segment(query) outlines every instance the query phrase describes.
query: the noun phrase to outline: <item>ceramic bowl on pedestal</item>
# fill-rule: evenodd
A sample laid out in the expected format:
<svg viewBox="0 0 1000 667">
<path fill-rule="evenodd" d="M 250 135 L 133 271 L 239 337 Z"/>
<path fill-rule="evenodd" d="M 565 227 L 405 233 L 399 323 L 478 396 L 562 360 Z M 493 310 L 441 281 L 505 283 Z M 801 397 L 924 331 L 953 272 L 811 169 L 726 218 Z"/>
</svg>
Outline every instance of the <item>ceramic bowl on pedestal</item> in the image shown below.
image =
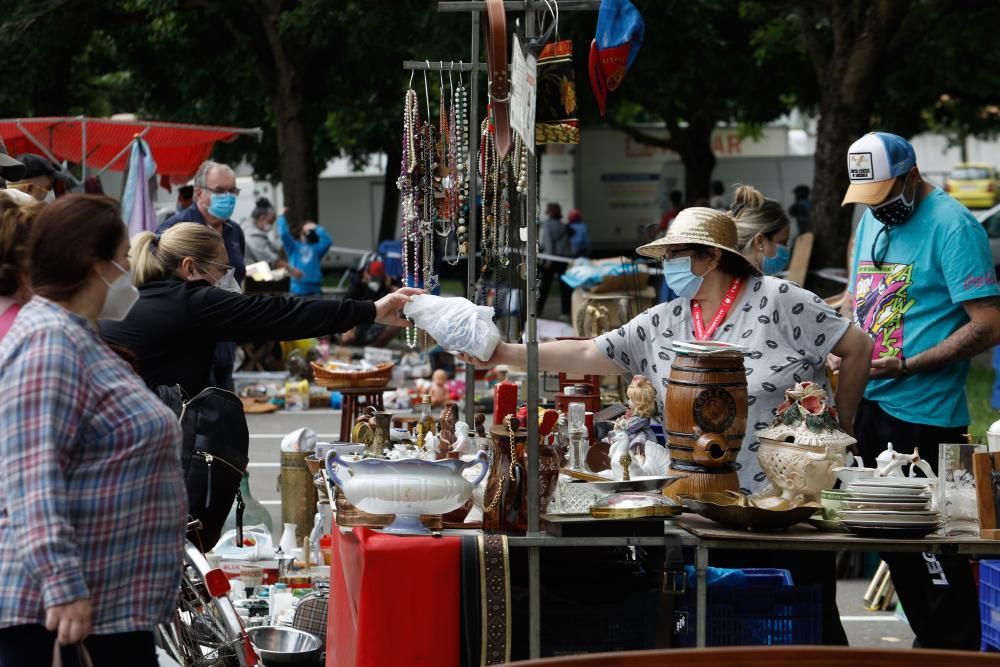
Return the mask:
<svg viewBox="0 0 1000 667">
<path fill-rule="evenodd" d="M 472 461 L 453 459 L 429 461 L 414 458 L 397 460 L 371 459 L 348 461 L 331 451 L 326 460 L 326 467 L 329 478 L 341 489 L 348 500 L 359 509 L 372 514 L 395 515 L 395 519 L 383 532 L 405 534 L 427 534 L 431 532 L 420 523 L 420 515 L 445 514 L 462 506 L 468 501 L 475 487 L 488 472 L 487 454 L 483 451 Z M 482 463 L 482 469 L 477 478 L 471 482 L 462 476 L 463 469 Z M 346 475 L 338 476 L 333 464 L 346 469 Z"/>
</svg>

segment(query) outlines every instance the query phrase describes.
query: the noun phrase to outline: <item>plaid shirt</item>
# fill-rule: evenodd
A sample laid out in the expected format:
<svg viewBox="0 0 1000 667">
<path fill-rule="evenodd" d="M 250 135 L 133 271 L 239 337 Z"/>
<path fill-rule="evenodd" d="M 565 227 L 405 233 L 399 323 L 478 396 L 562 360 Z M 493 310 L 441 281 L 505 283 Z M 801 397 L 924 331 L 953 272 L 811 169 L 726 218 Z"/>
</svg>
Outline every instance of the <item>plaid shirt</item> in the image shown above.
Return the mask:
<svg viewBox="0 0 1000 667">
<path fill-rule="evenodd" d="M 12 328 L 0 343 L 0 571 L 0 627 L 44 622 L 46 608 L 89 597 L 95 634 L 150 630 L 167 618 L 175 602 L 179 580 L 186 506 L 186 493 L 179 462 L 181 432 L 176 417 L 102 340 L 87 320 L 37 296 L 21 310 Z"/>
</svg>

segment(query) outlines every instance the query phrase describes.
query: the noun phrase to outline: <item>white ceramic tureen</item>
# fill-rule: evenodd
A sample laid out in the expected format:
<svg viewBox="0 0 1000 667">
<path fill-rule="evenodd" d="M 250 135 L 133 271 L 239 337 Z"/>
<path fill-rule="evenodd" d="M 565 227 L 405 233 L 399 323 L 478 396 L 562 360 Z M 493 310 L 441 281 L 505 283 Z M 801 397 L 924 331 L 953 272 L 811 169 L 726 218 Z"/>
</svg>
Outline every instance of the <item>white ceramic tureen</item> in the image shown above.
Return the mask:
<svg viewBox="0 0 1000 667">
<path fill-rule="evenodd" d="M 397 517 L 383 532 L 411 534 L 425 534 L 430 532 L 419 521 L 420 514 L 445 514 L 465 504 L 476 487 L 488 472 L 488 453 L 480 452 L 473 460 L 450 459 L 431 461 L 416 458 L 392 460 L 376 459 L 347 460 L 332 452 L 326 457 L 326 469 L 331 481 L 338 485 L 351 503 L 364 512 L 386 515 L 392 514 Z M 463 477 L 462 470 L 482 463 L 482 469 L 477 478 L 470 482 Z"/>
<path fill-rule="evenodd" d="M 857 441 L 840 428 L 835 409 L 827 405 L 825 389 L 814 383 L 804 381 L 785 391 L 786 401 L 779 406 L 771 425 L 756 432 L 759 441 L 758 460 L 772 487 L 759 496 L 780 495 L 784 500 L 797 504 L 819 502 L 821 490 L 832 488 L 837 475 L 833 469 L 844 465 L 848 447 Z"/>
</svg>

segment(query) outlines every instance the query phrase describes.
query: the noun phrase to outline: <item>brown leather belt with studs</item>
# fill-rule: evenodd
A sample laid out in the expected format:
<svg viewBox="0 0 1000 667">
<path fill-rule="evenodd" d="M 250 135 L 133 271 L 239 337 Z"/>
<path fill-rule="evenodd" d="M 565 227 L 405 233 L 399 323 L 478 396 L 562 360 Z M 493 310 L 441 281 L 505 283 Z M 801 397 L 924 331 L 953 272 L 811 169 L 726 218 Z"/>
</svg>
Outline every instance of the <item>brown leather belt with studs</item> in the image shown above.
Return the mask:
<svg viewBox="0 0 1000 667">
<path fill-rule="evenodd" d="M 502 160 L 509 152 L 512 145 L 512 133 L 509 120 L 510 83 L 508 73 L 507 26 L 503 0 L 486 0 L 488 20 L 486 41 L 487 47 L 487 60 L 489 80 L 489 90 L 492 106 L 496 145 L 499 156 Z"/>
</svg>

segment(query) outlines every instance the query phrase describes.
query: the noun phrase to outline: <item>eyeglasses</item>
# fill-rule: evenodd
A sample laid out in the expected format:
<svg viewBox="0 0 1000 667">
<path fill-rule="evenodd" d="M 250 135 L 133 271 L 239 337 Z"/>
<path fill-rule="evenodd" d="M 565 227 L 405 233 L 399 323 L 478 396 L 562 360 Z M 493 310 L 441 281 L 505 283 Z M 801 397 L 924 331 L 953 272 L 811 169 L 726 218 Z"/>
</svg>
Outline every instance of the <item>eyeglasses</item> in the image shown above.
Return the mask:
<svg viewBox="0 0 1000 667">
<path fill-rule="evenodd" d="M 203 263 L 218 267 L 223 269 L 227 272 L 236 270 L 233 266 L 225 264 L 218 263 L 210 261 L 204 261 Z"/>
<path fill-rule="evenodd" d="M 684 255 L 680 253 L 694 253 L 697 251 L 693 248 L 674 248 L 667 251 L 666 252 L 663 257 L 664 260 L 669 261 L 676 258 L 686 256 L 692 256 L 690 255 Z"/>
<path fill-rule="evenodd" d="M 202 189 L 203 189 L 211 193 L 216 194 L 231 194 L 237 197 L 240 193 L 240 188 L 237 187 L 229 188 L 218 187 L 214 188 L 210 188 L 204 185 Z"/>
</svg>

